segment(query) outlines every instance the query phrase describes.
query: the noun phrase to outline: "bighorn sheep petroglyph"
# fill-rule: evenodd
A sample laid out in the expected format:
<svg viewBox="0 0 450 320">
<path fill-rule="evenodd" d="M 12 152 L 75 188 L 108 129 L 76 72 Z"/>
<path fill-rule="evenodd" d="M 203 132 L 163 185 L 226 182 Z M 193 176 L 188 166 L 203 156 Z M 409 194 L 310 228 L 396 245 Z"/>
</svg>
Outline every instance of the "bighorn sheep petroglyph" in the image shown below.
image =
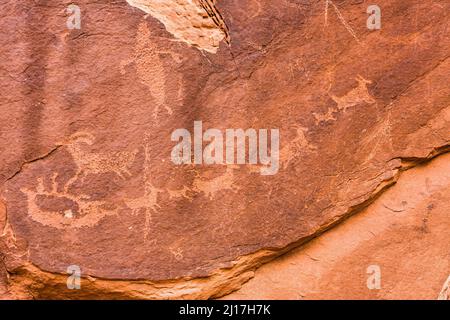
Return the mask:
<svg viewBox="0 0 450 320">
<path fill-rule="evenodd" d="M 101 174 L 113 172 L 124 180 L 126 175 L 131 176 L 129 169 L 135 159 L 138 150 L 131 151 L 133 152 L 120 151 L 105 153 L 92 153 L 86 150 L 88 146 L 92 146 L 95 140 L 94 136 L 88 133 L 81 132 L 71 136 L 65 144 L 69 153 L 70 153 L 76 166 L 76 173 L 67 183 L 65 187 L 66 193 L 72 184 L 79 179 L 84 180 L 84 178 L 90 174 Z"/>
</svg>

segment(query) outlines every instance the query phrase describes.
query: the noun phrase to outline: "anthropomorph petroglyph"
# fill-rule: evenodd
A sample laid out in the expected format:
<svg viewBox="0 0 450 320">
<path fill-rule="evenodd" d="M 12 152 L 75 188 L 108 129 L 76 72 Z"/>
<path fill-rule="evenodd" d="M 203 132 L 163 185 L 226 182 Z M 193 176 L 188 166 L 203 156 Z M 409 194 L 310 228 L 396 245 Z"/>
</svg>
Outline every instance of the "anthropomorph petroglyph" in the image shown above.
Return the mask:
<svg viewBox="0 0 450 320">
<path fill-rule="evenodd" d="M 140 197 L 132 199 L 126 199 L 125 204 L 128 208 L 132 210 L 132 215 L 136 214 L 143 213 L 145 218 L 144 229 L 144 238 L 147 239 L 151 226 L 152 217 L 152 213 L 161 208 L 158 202 L 158 194 L 165 192 L 165 190 L 157 188 L 149 181 L 145 181 L 144 194 Z"/>
<path fill-rule="evenodd" d="M 142 179 L 143 190 L 137 190 L 136 192 L 141 193 L 141 196 L 133 198 L 128 198 L 124 200 L 125 206 L 132 211 L 132 214 L 143 214 L 145 219 L 144 224 L 144 239 L 147 240 L 151 229 L 152 216 L 162 210 L 159 202 L 163 196 L 172 201 L 179 199 L 184 199 L 192 201 L 194 194 L 202 193 L 211 200 L 217 196 L 221 192 L 228 190 L 235 192 L 239 191 L 239 187 L 234 184 L 234 171 L 240 167 L 231 165 L 227 166 L 224 173 L 216 177 L 210 179 L 206 179 L 198 175 L 191 186 L 184 185 L 179 189 L 173 189 L 155 186 L 151 171 L 151 152 L 148 141 L 150 136 L 146 136 L 144 140 L 144 159 Z"/>
<path fill-rule="evenodd" d="M 132 210 L 132 214 L 136 214 L 143 213 L 145 218 L 144 229 L 144 239 L 147 239 L 151 227 L 152 213 L 157 213 L 157 210 L 161 208 L 158 202 L 158 197 L 159 193 L 164 193 L 165 190 L 157 188 L 154 186 L 151 180 L 150 165 L 151 167 L 150 158 L 150 148 L 148 142 L 149 137 L 147 135 L 144 140 L 144 155 L 143 174 L 142 178 L 144 187 L 143 195 L 137 198 L 130 198 L 125 200 L 125 204 L 128 208 Z"/>
<path fill-rule="evenodd" d="M 148 135 L 143 142 L 143 147 L 133 151 L 119 151 L 107 153 L 93 153 L 88 151 L 95 144 L 95 137 L 89 133 L 79 132 L 69 137 L 62 145 L 72 156 L 75 167 L 75 173 L 69 180 L 65 179 L 56 171 L 51 177 L 41 176 L 37 177 L 34 185 L 20 188 L 21 192 L 26 196 L 27 210 L 32 220 L 58 229 L 92 227 L 99 223 L 105 217 L 115 215 L 127 209 L 132 215 L 143 214 L 144 219 L 143 228 L 144 239 L 147 240 L 150 233 L 153 214 L 159 214 L 162 209 L 159 203 L 162 199 L 173 201 L 180 199 L 192 200 L 195 194 L 202 193 L 210 199 L 215 198 L 221 191 L 230 190 L 235 192 L 240 189 L 234 184 L 234 170 L 239 168 L 235 166 L 227 166 L 224 173 L 212 179 L 207 179 L 199 175 L 192 185 L 185 185 L 178 189 L 171 189 L 163 186 L 159 187 L 154 183 L 151 170 L 152 166 L 150 145 Z M 144 149 L 144 159 L 141 177 L 142 189 L 134 190 L 133 194 L 140 195 L 136 197 L 125 196 L 122 201 L 115 204 L 108 199 L 93 200 L 89 194 L 80 193 L 74 194 L 71 187 L 77 182 L 84 183 L 84 178 L 90 175 L 98 175 L 112 172 L 125 181 L 131 176 L 130 169 L 136 158 L 138 151 Z"/>
<path fill-rule="evenodd" d="M 447 280 L 444 284 L 438 298 L 438 300 L 450 300 L 450 275 Z"/>
<path fill-rule="evenodd" d="M 160 55 L 166 55 L 172 58 L 171 63 L 179 64 L 183 59 L 177 54 L 168 50 L 161 50 L 156 44 L 145 20 L 139 26 L 136 37 L 136 41 L 134 55 L 131 59 L 122 62 L 121 67 L 121 73 L 125 74 L 125 67 L 133 63 L 141 83 L 147 87 L 154 100 L 154 106 L 152 114 L 155 119 L 157 118 L 161 109 L 164 109 L 168 115 L 173 115 L 173 110 L 172 106 L 179 104 L 183 96 L 183 80 L 181 75 L 172 68 L 169 70 L 164 64 L 170 65 Z M 177 88 L 179 89 L 169 91 L 168 88 Z"/>
<path fill-rule="evenodd" d="M 376 102 L 376 101 L 370 94 L 368 90 L 367 85 L 372 83 L 372 82 L 363 78 L 362 76 L 358 75 L 356 79 L 358 86 L 349 91 L 348 93 L 342 96 L 330 95 L 333 101 L 337 104 L 335 107 L 329 108 L 325 114 L 321 114 L 313 113 L 316 119 L 317 124 L 323 121 L 326 122 L 332 120 L 336 120 L 334 114 L 341 111 L 346 112 L 348 108 L 354 107 L 358 105 L 363 103 L 372 104 Z"/>
</svg>

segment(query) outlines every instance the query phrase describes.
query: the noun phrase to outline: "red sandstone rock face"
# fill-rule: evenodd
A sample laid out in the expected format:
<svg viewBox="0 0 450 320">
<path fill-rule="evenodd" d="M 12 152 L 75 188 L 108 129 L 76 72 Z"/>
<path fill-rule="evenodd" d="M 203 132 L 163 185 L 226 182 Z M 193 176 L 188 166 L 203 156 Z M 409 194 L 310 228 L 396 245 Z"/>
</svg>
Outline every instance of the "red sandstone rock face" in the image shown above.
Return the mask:
<svg viewBox="0 0 450 320">
<path fill-rule="evenodd" d="M 441 299 L 448 299 L 448 283 L 443 286 L 450 273 L 448 230 L 450 226 L 449 214 L 450 208 L 450 155 L 446 155 L 428 164 L 413 169 L 402 176 L 395 187 L 389 190 L 362 212 L 302 247 L 260 268 L 253 279 L 243 286 L 241 290 L 227 297 L 229 299 L 437 299 L 442 288 Z M 371 285 L 372 268 L 379 268 L 380 276 L 378 289 Z"/>
<path fill-rule="evenodd" d="M 2 58 L 0 73 L 2 81 L 0 124 L 0 200 L 6 209 L 0 209 L 0 253 L 0 292 L 18 298 L 63 298 L 117 297 L 122 298 L 214 298 L 240 288 L 258 266 L 305 242 L 368 205 L 397 180 L 403 171 L 449 151 L 450 115 L 448 1 L 376 1 L 383 11 L 383 28 L 376 32 L 366 29 L 367 4 L 361 1 L 276 1 L 262 0 L 198 1 L 195 8 L 183 1 L 166 1 L 167 5 L 156 7 L 151 0 L 134 0 L 103 3 L 80 0 L 82 29 L 68 30 L 66 8 L 72 2 L 28 1 L 1 4 L 0 28 L 11 31 L 0 36 Z M 171 132 L 182 127 L 193 132 L 194 121 L 202 121 L 204 128 L 280 129 L 280 167 L 276 175 L 262 176 L 258 165 L 173 165 Z M 417 245 L 417 253 L 429 247 L 449 248 L 443 226 Z M 67 267 L 80 266 L 83 278 L 82 290 L 67 290 Z M 409 237 L 408 224 L 389 233 L 385 241 Z M 394 254 L 406 249 L 407 240 L 391 250 Z M 448 209 L 435 218 L 443 223 L 448 220 Z M 440 206 L 448 204 L 448 193 L 437 200 Z M 182 19 L 172 13 L 175 8 L 186 13 Z M 357 264 L 348 256 L 343 266 Z M 433 290 L 443 279 L 433 277 Z M 382 241 L 373 243 L 374 248 L 384 245 Z"/>
</svg>

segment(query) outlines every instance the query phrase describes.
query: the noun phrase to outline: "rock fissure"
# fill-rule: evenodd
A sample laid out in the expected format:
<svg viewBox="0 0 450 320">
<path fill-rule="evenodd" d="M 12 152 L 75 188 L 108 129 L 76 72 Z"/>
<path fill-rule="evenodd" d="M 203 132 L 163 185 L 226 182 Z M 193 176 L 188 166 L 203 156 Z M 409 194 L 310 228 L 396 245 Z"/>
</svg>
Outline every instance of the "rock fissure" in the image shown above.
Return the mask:
<svg viewBox="0 0 450 320">
<path fill-rule="evenodd" d="M 62 145 L 57 145 L 57 146 L 53 148 L 48 152 L 43 155 L 37 157 L 27 161 L 23 162 L 18 170 L 13 173 L 12 175 L 7 178 L 6 178 L 5 182 L 6 182 L 13 179 L 14 178 L 23 171 L 25 167 L 30 165 L 31 164 L 36 162 L 47 158 L 54 154 L 57 151 L 62 147 L 64 146 Z"/>
</svg>

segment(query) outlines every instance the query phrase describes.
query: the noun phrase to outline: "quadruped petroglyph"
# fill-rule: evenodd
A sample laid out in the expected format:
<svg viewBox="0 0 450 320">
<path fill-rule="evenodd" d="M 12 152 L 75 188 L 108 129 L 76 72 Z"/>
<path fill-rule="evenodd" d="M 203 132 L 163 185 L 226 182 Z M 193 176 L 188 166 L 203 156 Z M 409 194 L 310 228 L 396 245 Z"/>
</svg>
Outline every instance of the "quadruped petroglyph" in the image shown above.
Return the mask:
<svg viewBox="0 0 450 320">
<path fill-rule="evenodd" d="M 50 226 L 58 229 L 71 228 L 92 227 L 105 217 L 109 215 L 113 215 L 118 213 L 118 208 L 103 201 L 95 201 L 89 200 L 82 196 L 73 195 L 65 192 L 58 191 L 58 185 L 56 181 L 58 175 L 56 172 L 53 176 L 50 191 L 45 187 L 43 178 L 38 178 L 35 188 L 23 188 L 19 189 L 27 196 L 27 202 L 28 214 L 33 220 L 46 226 Z"/>
<path fill-rule="evenodd" d="M 25 195 L 28 215 L 32 220 L 41 224 L 59 229 L 76 229 L 84 227 L 93 227 L 106 217 L 111 216 L 118 216 L 124 212 L 128 212 L 133 215 L 143 215 L 143 222 L 142 227 L 144 240 L 148 239 L 152 229 L 152 217 L 165 209 L 160 204 L 163 199 L 169 201 L 175 201 L 183 199 L 191 201 L 196 194 L 201 194 L 209 200 L 216 198 L 221 191 L 237 192 L 240 188 L 234 184 L 234 174 L 235 166 L 228 166 L 222 174 L 213 178 L 206 179 L 199 173 L 191 185 L 184 185 L 178 189 L 173 189 L 158 185 L 161 181 L 155 181 L 151 171 L 152 165 L 152 153 L 150 147 L 148 134 L 144 137 L 141 148 L 111 152 L 92 152 L 93 147 L 98 147 L 95 136 L 88 132 L 79 132 L 72 135 L 62 143 L 61 151 L 67 151 L 73 163 L 73 172 L 69 178 L 63 178 L 63 172 L 54 171 L 50 176 L 44 174 L 35 176 L 33 184 L 20 187 L 19 191 Z M 104 199 L 94 199 L 89 193 L 89 181 L 106 174 L 116 176 L 117 181 L 121 182 L 125 188 L 129 180 L 139 178 L 138 188 L 112 200 L 113 195 Z M 132 170 L 133 165 L 143 156 L 142 168 Z M 60 153 L 53 156 L 61 157 Z M 33 170 L 33 166 L 26 169 Z"/>
<path fill-rule="evenodd" d="M 58 172 L 54 172 L 51 177 L 37 177 L 34 188 L 23 187 L 19 190 L 27 196 L 28 213 L 32 219 L 44 225 L 52 226 L 56 228 L 79 228 L 85 226 L 93 226 L 106 216 L 118 214 L 119 207 L 107 201 L 92 200 L 90 196 L 71 192 L 71 188 L 75 184 L 84 186 L 86 177 L 111 173 L 124 180 L 131 176 L 129 169 L 135 160 L 138 150 L 128 151 L 118 151 L 106 153 L 93 153 L 88 150 L 95 144 L 95 137 L 87 132 L 78 132 L 62 142 L 62 146 L 69 153 L 74 165 L 74 173 L 72 177 L 61 185 Z M 45 183 L 45 179 L 50 179 L 50 187 Z"/>
<path fill-rule="evenodd" d="M 74 182 L 80 179 L 83 181 L 86 176 L 90 174 L 99 174 L 113 172 L 123 179 L 127 176 L 131 176 L 129 169 L 135 159 L 138 150 L 137 149 L 130 152 L 120 151 L 102 154 L 98 153 L 91 153 L 86 151 L 85 147 L 94 145 L 94 136 L 88 133 L 81 132 L 74 135 L 69 138 L 69 142 L 66 146 L 74 161 L 77 168 L 76 174 L 69 181 L 64 188 L 66 192 Z"/>
<path fill-rule="evenodd" d="M 371 95 L 368 90 L 367 85 L 372 83 L 372 81 L 366 79 L 359 75 L 355 79 L 358 85 L 342 96 L 330 95 L 331 99 L 336 103 L 336 106 L 329 108 L 327 112 L 324 114 L 313 113 L 316 120 L 316 124 L 319 124 L 321 122 L 335 121 L 336 119 L 335 115 L 340 112 L 345 113 L 348 109 L 359 105 L 364 103 L 369 104 L 373 104 L 377 102 Z"/>
<path fill-rule="evenodd" d="M 292 162 L 303 154 L 308 153 L 317 152 L 317 147 L 309 141 L 306 135 L 309 129 L 298 125 L 294 127 L 295 133 L 295 137 L 287 144 L 280 150 L 280 161 L 283 169 L 287 169 Z"/>
</svg>

